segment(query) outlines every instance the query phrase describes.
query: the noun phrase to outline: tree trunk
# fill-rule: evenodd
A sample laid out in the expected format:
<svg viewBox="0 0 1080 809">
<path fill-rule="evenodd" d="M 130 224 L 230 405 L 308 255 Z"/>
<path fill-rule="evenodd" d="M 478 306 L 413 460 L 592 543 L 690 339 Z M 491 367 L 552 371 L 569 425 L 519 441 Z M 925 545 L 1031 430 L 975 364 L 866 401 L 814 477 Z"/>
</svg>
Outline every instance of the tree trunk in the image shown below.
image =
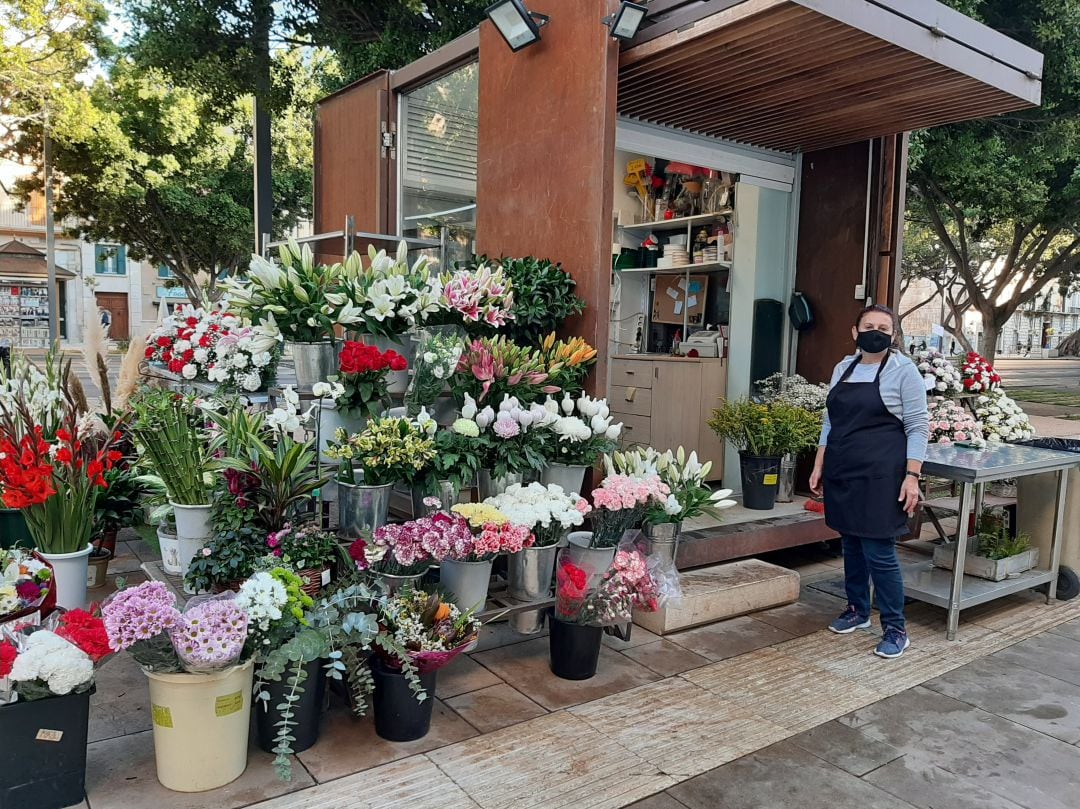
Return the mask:
<svg viewBox="0 0 1080 809">
<path fill-rule="evenodd" d="M 1080 329 L 1063 340 L 1058 347 L 1059 354 L 1063 356 L 1080 356 Z"/>
<path fill-rule="evenodd" d="M 956 330 L 946 326 L 945 329 L 947 333 L 958 342 L 966 354 L 975 350 L 974 347 L 962 330 Z M 950 353 L 947 351 L 943 351 L 943 353 Z"/>
<path fill-rule="evenodd" d="M 983 325 L 983 333 L 980 342 L 980 353 L 986 360 L 992 364 L 995 359 L 1000 326 L 989 318 L 985 318 Z"/>
</svg>

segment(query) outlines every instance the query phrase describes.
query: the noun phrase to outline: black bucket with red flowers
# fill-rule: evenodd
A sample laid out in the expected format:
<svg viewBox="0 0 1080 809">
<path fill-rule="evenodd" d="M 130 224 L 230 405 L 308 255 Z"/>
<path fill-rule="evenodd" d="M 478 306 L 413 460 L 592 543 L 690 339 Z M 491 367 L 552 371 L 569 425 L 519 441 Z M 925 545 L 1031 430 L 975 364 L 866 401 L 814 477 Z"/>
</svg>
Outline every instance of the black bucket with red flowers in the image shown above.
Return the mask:
<svg viewBox="0 0 1080 809">
<path fill-rule="evenodd" d="M 574 680 L 584 680 L 592 678 L 596 674 L 604 631 L 603 626 L 594 626 L 565 621 L 557 617 L 552 609 L 548 611 L 550 668 L 553 674 L 563 679 Z"/>
</svg>

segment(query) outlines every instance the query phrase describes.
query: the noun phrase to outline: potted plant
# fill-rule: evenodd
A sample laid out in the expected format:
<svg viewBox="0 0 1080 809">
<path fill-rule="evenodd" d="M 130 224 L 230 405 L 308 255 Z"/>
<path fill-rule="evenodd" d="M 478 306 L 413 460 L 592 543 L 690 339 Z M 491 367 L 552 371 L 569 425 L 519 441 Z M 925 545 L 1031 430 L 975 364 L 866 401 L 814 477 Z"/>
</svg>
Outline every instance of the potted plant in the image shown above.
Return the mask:
<svg viewBox="0 0 1080 809">
<path fill-rule="evenodd" d="M 204 426 L 207 415 L 193 397 L 180 395 L 167 390 L 145 387 L 130 399 L 133 415 L 132 431 L 157 475 L 166 487 L 176 523 L 180 569 L 184 574 L 195 554 L 211 535 L 212 486 L 208 480 L 211 461 L 208 436 Z"/>
<path fill-rule="evenodd" d="M 251 703 L 253 660 L 244 657 L 248 632 L 248 615 L 235 601 L 234 594 L 191 599 L 182 613 L 165 583 L 149 581 L 114 594 L 101 607 L 111 649 L 130 652 L 148 677 L 158 782 L 169 789 L 181 792 L 198 792 L 220 787 L 238 778 L 246 769 Z"/>
<path fill-rule="evenodd" d="M 670 491 L 657 474 L 650 473 L 643 475 L 608 475 L 592 493 L 592 510 L 590 514 L 591 531 L 571 532 L 568 537 L 570 558 L 600 571 L 606 570 L 614 557 L 616 549 L 626 531 L 639 528 L 650 505 L 667 499 Z"/>
<path fill-rule="evenodd" d="M 546 600 L 550 596 L 556 555 L 559 546 L 572 528 L 581 526 L 591 508 L 586 500 L 575 493 L 567 493 L 556 484 L 545 485 L 533 482 L 527 486 L 516 484 L 509 487 L 501 494 L 485 501 L 503 513 L 511 523 L 529 528 L 535 539 L 534 543 L 509 556 L 507 570 L 509 596 L 521 602 L 530 603 Z M 521 634 L 534 634 L 542 629 L 542 612 L 536 611 L 515 612 L 509 619 L 510 625 Z"/>
<path fill-rule="evenodd" d="M 339 428 L 344 428 L 349 434 L 361 432 L 368 419 L 381 417 L 391 403 L 389 388 L 390 373 L 405 372 L 408 363 L 402 355 L 391 349 L 383 351 L 376 346 L 357 341 L 345 341 L 339 356 L 337 374 L 329 378 L 329 383 L 341 385 L 340 393 L 334 399 L 332 409 L 323 408 L 321 428 L 325 435 L 334 435 Z"/>
<path fill-rule="evenodd" d="M 316 597 L 331 580 L 332 565 L 340 559 L 339 542 L 335 535 L 313 524 L 294 527 L 290 522 L 282 530 L 269 534 L 265 542 L 270 553 L 283 565 L 296 572 L 302 583 L 302 589 L 309 596 Z"/>
<path fill-rule="evenodd" d="M 428 544 L 425 536 L 425 546 L 433 559 L 440 563 L 440 584 L 452 595 L 454 602 L 463 613 L 483 609 L 486 601 L 494 557 L 504 553 L 514 554 L 533 545 L 534 537 L 528 527 L 511 523 L 507 516 L 493 506 L 483 503 L 465 503 L 454 505 L 449 515 L 443 513 L 435 514 L 431 520 L 442 525 L 443 530 Z"/>
<path fill-rule="evenodd" d="M 259 527 L 244 525 L 238 528 L 229 528 L 217 531 L 207 543 L 197 551 L 184 576 L 185 590 L 197 593 L 235 591 L 255 572 L 259 562 L 268 554 L 267 535 Z"/>
<path fill-rule="evenodd" d="M 606 400 L 593 398 L 582 394 L 576 400 L 566 393 L 559 404 L 549 397 L 544 406 L 552 416 L 541 425 L 551 434 L 552 439 L 543 443 L 546 465 L 541 474 L 541 483 L 559 485 L 564 491 L 579 494 L 583 486 L 586 472 L 604 455 L 614 450 L 623 425 L 611 418 Z"/>
<path fill-rule="evenodd" d="M 758 403 L 743 400 L 722 402 L 713 412 L 707 424 L 713 431 L 739 451 L 744 507 L 756 510 L 772 510 L 778 488 L 781 460 L 784 455 L 797 453 L 816 445 L 820 432 L 820 416 L 786 402 Z"/>
<path fill-rule="evenodd" d="M 798 374 L 787 376 L 778 372 L 756 383 L 758 400 L 766 403 L 783 402 L 802 409 L 813 415 L 819 432 L 826 408 L 829 389 L 828 385 L 811 383 Z M 794 498 L 796 455 L 789 453 L 781 459 L 781 469 L 776 502 L 792 502 Z"/>
<path fill-rule="evenodd" d="M 539 403 L 524 408 L 516 398 L 506 395 L 495 410 L 490 404 L 480 408 L 470 394 L 466 392 L 460 418 L 451 425 L 451 431 L 462 437 L 468 448 L 467 453 L 476 455 L 480 468 L 476 474 L 480 499 L 498 495 L 509 485 L 522 483 L 524 474 L 541 470 L 544 465 L 543 443 L 547 435 L 534 428 L 553 416 Z"/>
<path fill-rule="evenodd" d="M 599 570 L 577 560 L 565 550 L 559 556 L 556 578 L 556 604 L 551 614 L 549 642 L 550 669 L 558 677 L 571 680 L 588 680 L 596 674 L 604 628 L 629 622 L 635 607 L 650 612 L 658 609 L 662 599 L 661 589 L 651 573 L 648 560 L 641 551 L 631 546 L 620 549 L 613 559 L 610 569 Z"/>
<path fill-rule="evenodd" d="M 1004 514 L 988 509 L 981 515 L 977 525 L 975 537 L 971 540 L 965 557 L 964 574 L 996 582 L 1015 577 L 1037 565 L 1039 558 L 1039 549 L 1031 546 L 1030 537 L 1023 533 L 1012 534 Z M 933 557 L 934 566 L 950 570 L 954 569 L 956 553 L 956 543 L 935 546 Z"/>
<path fill-rule="evenodd" d="M 426 735 L 430 727 L 437 672 L 476 641 L 481 624 L 468 613 L 463 613 L 454 605 L 443 600 L 439 594 L 407 588 L 384 599 L 380 611 L 380 619 L 396 648 L 406 650 L 405 660 L 382 652 L 371 657 L 371 671 L 374 682 L 373 704 L 376 733 L 382 738 L 395 742 L 413 741 Z"/>
<path fill-rule="evenodd" d="M 646 551 L 674 567 L 683 521 L 704 516 L 719 519 L 721 510 L 734 506 L 736 501 L 728 499 L 732 493 L 731 489 L 713 490 L 705 483 L 712 468 L 711 462 L 700 464 L 695 451 L 688 454 L 681 445 L 676 452 L 668 451 L 661 453 L 650 447 L 632 449 L 605 457 L 605 465 L 609 474 L 643 474 L 645 470 L 654 469 L 669 491 L 666 500 L 652 500 L 645 511 L 643 531 L 646 541 Z"/>
<path fill-rule="evenodd" d="M 10 631 L 0 638 L 0 723 L 4 729 L 0 737 L 0 760 L 6 763 L 0 770 L 0 796 L 6 804 L 56 809 L 84 801 L 85 779 L 90 694 L 93 690 L 95 666 L 111 653 L 101 619 L 80 609 L 63 613 L 54 613 L 43 625 Z"/>
<path fill-rule="evenodd" d="M 221 285 L 228 298 L 229 311 L 267 329 L 280 331 L 290 348 L 299 387 L 308 389 L 334 373 L 337 359 L 334 340 L 334 328 L 338 325 L 350 326 L 360 318 L 360 310 L 349 302 L 346 292 L 346 268 L 343 264 L 317 265 L 310 247 L 306 244 L 301 247 L 291 239 L 279 249 L 280 266 L 260 256 L 253 256 L 246 274 L 229 278 Z"/>
<path fill-rule="evenodd" d="M 57 396 L 63 397 L 59 422 L 46 425 L 33 411 L 35 401 L 25 397 L 26 391 L 13 397 L 13 406 L 0 408 L 0 486 L 5 507 L 21 509 L 38 552 L 52 567 L 57 604 L 68 609 L 81 608 L 85 602 L 94 513 L 99 495 L 108 485 L 103 475 L 120 459 L 120 453 L 113 448 L 117 434 L 105 430 L 99 419 L 83 418 L 70 389 L 70 364 L 65 364 Z M 53 433 L 46 432 L 46 426 L 52 427 Z"/>
<path fill-rule="evenodd" d="M 407 418 L 385 418 L 371 420 L 362 433 L 351 435 L 340 429 L 327 447 L 327 456 L 341 462 L 338 477 L 339 534 L 344 538 L 353 539 L 386 523 L 391 488 L 397 483 L 412 484 L 430 465 L 435 455 L 433 430 Z M 432 421 L 429 428 L 436 427 Z"/>
</svg>

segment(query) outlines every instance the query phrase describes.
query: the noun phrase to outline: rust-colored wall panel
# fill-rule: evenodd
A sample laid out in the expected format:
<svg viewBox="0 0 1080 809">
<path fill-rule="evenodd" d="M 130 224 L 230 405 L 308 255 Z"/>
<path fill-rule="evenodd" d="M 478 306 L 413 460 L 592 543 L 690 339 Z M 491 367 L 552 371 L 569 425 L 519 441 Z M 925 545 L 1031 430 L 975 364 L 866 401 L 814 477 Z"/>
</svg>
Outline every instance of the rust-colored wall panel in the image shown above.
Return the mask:
<svg viewBox="0 0 1080 809">
<path fill-rule="evenodd" d="M 319 102 L 316 109 L 314 141 L 314 226 L 317 233 L 343 230 L 347 215 L 354 215 L 358 231 L 386 233 L 389 195 L 389 158 L 382 153 L 381 124 L 388 120 L 389 74 L 383 70 Z M 322 242 L 316 249 L 323 260 L 339 260 L 343 242 Z M 357 249 L 365 247 L 358 242 Z"/>
<path fill-rule="evenodd" d="M 867 182 L 870 154 L 868 141 L 805 154 L 803 159 L 795 288 L 806 296 L 815 313 L 815 326 L 799 335 L 796 370 L 812 382 L 827 382 L 836 363 L 853 348 L 850 332 L 853 321 L 864 303 L 854 297 L 855 287 L 862 282 L 865 253 Z"/>
<path fill-rule="evenodd" d="M 605 389 L 611 257 L 615 122 L 618 45 L 599 21 L 615 7 L 609 0 L 546 0 L 542 9 L 552 20 L 542 31 L 542 42 L 513 54 L 490 21 L 480 25 L 480 50 L 477 215 L 478 252 L 493 255 L 532 255 L 562 262 L 578 283 L 577 291 L 589 307 L 567 330 L 579 334 L 600 350 L 592 387 Z"/>
</svg>

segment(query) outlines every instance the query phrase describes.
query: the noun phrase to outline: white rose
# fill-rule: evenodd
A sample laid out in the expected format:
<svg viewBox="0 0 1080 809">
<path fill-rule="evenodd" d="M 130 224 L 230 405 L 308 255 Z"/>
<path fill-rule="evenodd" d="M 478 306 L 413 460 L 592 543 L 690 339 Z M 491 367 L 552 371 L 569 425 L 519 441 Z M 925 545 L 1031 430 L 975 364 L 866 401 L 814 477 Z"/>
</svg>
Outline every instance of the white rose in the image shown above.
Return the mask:
<svg viewBox="0 0 1080 809">
<path fill-rule="evenodd" d="M 182 371 L 182 375 L 185 379 L 192 380 L 198 375 L 198 369 L 196 365 L 190 363 L 183 366 Z"/>
</svg>

